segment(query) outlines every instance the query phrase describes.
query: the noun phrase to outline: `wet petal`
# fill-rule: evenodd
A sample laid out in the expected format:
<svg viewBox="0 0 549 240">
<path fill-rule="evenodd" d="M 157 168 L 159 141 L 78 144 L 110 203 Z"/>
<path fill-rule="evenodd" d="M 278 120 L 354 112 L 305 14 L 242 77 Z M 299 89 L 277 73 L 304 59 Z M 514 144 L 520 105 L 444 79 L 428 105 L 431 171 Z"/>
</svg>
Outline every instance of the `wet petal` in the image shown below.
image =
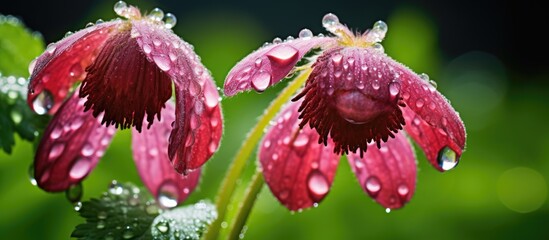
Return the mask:
<svg viewBox="0 0 549 240">
<path fill-rule="evenodd" d="M 276 118 L 276 122 L 270 129 L 262 141 L 259 150 L 259 158 L 265 179 L 271 191 L 277 198 L 282 203 L 290 210 L 297 210 L 310 207 L 323 200 L 328 193 L 334 178 L 340 156 L 333 153 L 333 143 L 330 141 L 327 147 L 318 143 L 318 134 L 307 126 L 300 131 L 298 124 L 298 114 L 297 109 L 300 103 L 289 104 Z"/>
<path fill-rule="evenodd" d="M 192 171 L 188 175 L 184 176 L 176 172 L 173 167 L 168 156 L 168 140 L 171 129 L 171 124 L 175 118 L 175 106 L 169 101 L 162 113 L 161 121 L 153 125 L 148 129 L 143 129 L 141 133 L 133 129 L 132 136 L 133 156 L 138 170 L 142 180 L 151 193 L 161 202 L 161 197 L 167 197 L 175 199 L 179 202 L 183 202 L 196 187 L 199 181 L 201 170 Z"/>
<path fill-rule="evenodd" d="M 446 98 L 439 93 L 433 85 L 422 79 L 416 74 L 406 67 L 383 54 L 379 54 L 379 58 L 385 58 L 389 71 L 383 74 L 392 74 L 398 77 L 399 83 L 399 95 L 402 100 L 407 106 L 402 108 L 404 117 L 406 122 L 405 128 L 408 133 L 422 148 L 431 164 L 440 171 L 447 170 L 456 165 L 459 158 L 464 150 L 466 137 L 465 128 L 463 123 L 458 114 L 451 106 Z M 444 153 L 450 151 L 452 160 L 444 157 Z M 443 162 L 447 160 L 451 162 L 445 166 Z"/>
<path fill-rule="evenodd" d="M 104 45 L 93 64 L 87 68 L 87 75 L 80 89 L 80 96 L 89 98 L 85 104 L 86 110 L 92 109 L 94 116 L 104 112 L 103 122 L 108 126 L 114 125 L 123 129 L 134 126 L 140 132 L 144 121 L 147 120 L 149 128 L 155 119 L 160 117 L 160 112 L 166 101 L 172 96 L 171 77 L 153 62 L 149 61 L 136 40 L 132 37 L 129 29 L 123 29 L 112 35 Z"/>
<path fill-rule="evenodd" d="M 62 105 L 49 124 L 39 145 L 36 153 L 34 165 L 35 173 L 35 178 L 39 186 L 47 191 L 62 191 L 79 182 L 93 169 L 109 144 L 115 131 L 112 127 L 108 128 L 101 126 L 100 121 L 92 116 L 90 112 L 84 112 L 84 105 L 85 99 L 81 99 L 75 93 Z"/>
<path fill-rule="evenodd" d="M 190 45 L 183 41 L 170 30 L 158 25 L 152 25 L 146 21 L 133 21 L 132 34 L 149 59 L 154 62 L 169 75 L 175 83 L 176 105 L 176 116 L 169 142 L 169 155 L 176 170 L 181 173 L 185 173 L 189 170 L 195 169 L 203 165 L 213 154 L 217 149 L 220 141 L 222 130 L 222 119 L 219 102 L 219 95 L 209 71 L 204 67 Z"/>
<path fill-rule="evenodd" d="M 387 142 L 381 143 L 381 149 L 374 146 L 370 146 L 362 159 L 359 154 L 349 154 L 347 158 L 362 188 L 375 200 L 384 207 L 392 209 L 400 208 L 410 200 L 415 190 L 417 173 L 415 155 L 408 140 L 404 134 L 401 132 L 396 134 L 394 139 L 389 139 Z"/>
<path fill-rule="evenodd" d="M 368 142 L 374 141 L 378 144 L 392 136 L 401 129 L 404 121 L 400 107 L 404 105 L 393 88 L 399 83 L 385 62 L 386 58 L 380 57 L 376 50 L 369 48 L 348 47 L 326 50 L 317 60 L 303 90 L 295 99 L 304 99 L 300 109 L 301 126 L 308 125 L 319 133 L 322 142 L 326 142 L 330 137 L 335 143 L 335 153 L 362 152 L 366 151 Z"/>
<path fill-rule="evenodd" d="M 324 37 L 312 37 L 308 38 L 301 38 L 276 44 L 272 44 L 261 48 L 250 54 L 238 63 L 229 73 L 225 81 L 224 90 L 225 95 L 231 96 L 239 92 L 254 89 L 257 91 L 262 92 L 268 87 L 275 84 L 287 76 L 296 63 L 311 49 L 321 47 L 325 47 L 336 42 L 336 38 Z"/>
<path fill-rule="evenodd" d="M 31 108 L 41 114 L 47 113 L 54 114 L 62 103 L 69 91 L 76 81 L 81 80 L 85 77 L 85 70 L 95 58 L 103 44 L 109 37 L 112 31 L 118 27 L 121 22 L 120 20 L 114 20 L 83 29 L 59 41 L 48 46 L 45 52 L 37 58 L 30 79 L 28 98 L 28 103 Z M 33 104 L 37 98 L 43 95 L 51 100 L 51 105 L 44 108 L 36 109 Z"/>
</svg>

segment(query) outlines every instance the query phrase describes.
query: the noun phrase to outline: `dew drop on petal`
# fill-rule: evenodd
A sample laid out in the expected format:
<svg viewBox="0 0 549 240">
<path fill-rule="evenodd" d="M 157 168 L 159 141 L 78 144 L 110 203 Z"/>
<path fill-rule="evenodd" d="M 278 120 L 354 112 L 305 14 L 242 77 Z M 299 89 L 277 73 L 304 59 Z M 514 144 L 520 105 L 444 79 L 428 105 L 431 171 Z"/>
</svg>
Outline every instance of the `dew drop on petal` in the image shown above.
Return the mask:
<svg viewBox="0 0 549 240">
<path fill-rule="evenodd" d="M 329 184 L 327 179 L 325 175 L 323 175 L 320 171 L 316 170 L 312 170 L 308 177 L 307 184 L 309 192 L 310 195 L 313 200 L 318 201 L 320 200 L 328 193 L 329 189 Z"/>
<path fill-rule="evenodd" d="M 169 59 L 163 56 L 154 56 L 153 59 L 156 64 L 161 70 L 165 71 L 169 71 L 171 68 L 171 63 Z"/>
<path fill-rule="evenodd" d="M 46 48 L 46 52 L 50 53 L 48 54 L 53 54 L 55 52 L 56 48 L 57 47 L 55 43 L 50 43 Z"/>
<path fill-rule="evenodd" d="M 157 200 L 161 207 L 166 208 L 172 208 L 176 206 L 177 206 L 178 200 L 177 202 L 178 198 L 177 186 L 172 182 L 168 180 L 163 183 L 162 184 L 159 188 L 158 193 Z"/>
<path fill-rule="evenodd" d="M 374 176 L 371 176 L 367 178 L 364 184 L 365 184 L 365 187 L 369 195 L 373 197 L 378 196 L 376 195 L 380 192 L 382 185 L 381 187 L 381 183 L 378 178 Z"/>
<path fill-rule="evenodd" d="M 29 75 L 32 75 L 34 69 L 37 61 L 37 58 L 34 58 L 30 63 L 28 67 Z"/>
<path fill-rule="evenodd" d="M 419 74 L 419 76 L 423 81 L 428 82 L 429 82 L 429 77 L 426 73 L 423 73 Z"/>
<path fill-rule="evenodd" d="M 313 35 L 312 31 L 306 28 L 305 28 L 301 30 L 298 35 L 299 37 L 300 38 L 305 39 L 309 39 L 314 36 Z"/>
<path fill-rule="evenodd" d="M 406 197 L 408 195 L 409 191 L 409 189 L 407 185 L 405 184 L 400 184 L 397 189 L 398 194 L 402 197 Z"/>
<path fill-rule="evenodd" d="M 266 54 L 269 59 L 272 62 L 277 64 L 281 66 L 284 66 L 290 64 L 297 58 L 298 54 L 298 50 L 291 46 L 287 45 L 283 45 L 275 47 Z"/>
<path fill-rule="evenodd" d="M 60 156 L 62 154 L 65 147 L 65 144 L 61 143 L 56 143 L 58 144 L 53 145 L 49 153 L 48 158 L 50 161 L 54 160 Z"/>
<path fill-rule="evenodd" d="M 115 3 L 114 8 L 115 13 L 120 16 L 124 16 L 124 14 L 127 8 L 127 4 L 123 1 L 119 1 Z"/>
<path fill-rule="evenodd" d="M 453 169 L 458 163 L 459 159 L 455 151 L 448 147 L 444 147 L 439 151 L 437 160 L 440 167 L 445 171 Z"/>
<path fill-rule="evenodd" d="M 68 200 L 73 203 L 79 202 L 82 196 L 82 184 L 80 183 L 76 183 L 78 184 L 71 185 L 65 192 L 67 200 Z"/>
<path fill-rule="evenodd" d="M 327 30 L 331 31 L 335 29 L 338 24 L 339 26 L 339 21 L 338 17 L 335 14 L 329 13 L 323 17 L 322 22 L 323 28 L 324 26 Z"/>
<path fill-rule="evenodd" d="M 400 92 L 400 83 L 394 81 L 389 84 L 389 92 L 391 97 L 393 98 L 397 96 Z"/>
<path fill-rule="evenodd" d="M 164 13 L 161 9 L 157 8 L 155 8 L 148 14 L 148 18 L 154 21 L 162 21 L 162 20 L 164 17 Z"/>
<path fill-rule="evenodd" d="M 421 108 L 423 107 L 425 103 L 423 99 L 419 98 L 416 102 L 416 106 L 417 108 Z"/>
<path fill-rule="evenodd" d="M 258 92 L 262 92 L 266 90 L 266 88 L 270 86 L 272 78 L 270 74 L 267 72 L 261 72 L 259 73 L 253 77 L 252 82 L 252 87 Z"/>
<path fill-rule="evenodd" d="M 89 159 L 85 158 L 80 158 L 74 163 L 69 173 L 70 177 L 74 179 L 80 179 L 84 177 L 90 170 L 91 166 L 91 162 Z"/>
<path fill-rule="evenodd" d="M 273 43 L 275 44 L 282 43 L 282 39 L 278 37 L 277 36 L 274 40 L 273 38 Z"/>
<path fill-rule="evenodd" d="M 53 97 L 51 93 L 47 90 L 44 90 L 34 99 L 33 104 L 33 108 L 35 112 L 39 115 L 43 115 L 49 112 L 53 106 Z"/>
<path fill-rule="evenodd" d="M 371 34 L 375 34 L 374 41 L 376 42 L 380 42 L 384 39 L 388 29 L 388 27 L 386 23 L 382 21 L 377 21 L 373 26 L 372 31 L 371 29 Z"/>
<path fill-rule="evenodd" d="M 378 80 L 377 79 L 372 82 L 372 87 L 374 90 L 378 90 L 380 89 L 380 85 Z"/>
<path fill-rule="evenodd" d="M 297 136 L 293 143 L 294 147 L 302 147 L 308 144 L 309 140 L 309 138 L 308 136 L 304 134 L 301 134 Z"/>
<path fill-rule="evenodd" d="M 374 43 L 372 46 L 375 50 L 381 53 L 384 53 L 384 48 L 382 44 L 378 43 Z"/>
<path fill-rule="evenodd" d="M 143 50 L 146 54 L 150 54 L 152 51 L 152 49 L 150 45 L 146 44 L 144 44 L 142 48 L 143 48 Z"/>
<path fill-rule="evenodd" d="M 175 26 L 177 22 L 177 18 L 171 13 L 167 13 L 164 18 L 164 25 L 165 27 L 170 29 L 174 27 Z"/>
<path fill-rule="evenodd" d="M 288 190 L 284 190 L 280 193 L 279 197 L 282 201 L 283 200 L 287 199 L 289 195 L 289 191 Z"/>
</svg>

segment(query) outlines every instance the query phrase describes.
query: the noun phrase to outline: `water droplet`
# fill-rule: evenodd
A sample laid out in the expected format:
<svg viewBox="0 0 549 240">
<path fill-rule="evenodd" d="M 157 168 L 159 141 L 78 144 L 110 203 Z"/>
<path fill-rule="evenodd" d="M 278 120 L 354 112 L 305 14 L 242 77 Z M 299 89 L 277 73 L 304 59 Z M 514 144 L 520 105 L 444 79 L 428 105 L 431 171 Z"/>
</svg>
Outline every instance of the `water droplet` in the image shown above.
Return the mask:
<svg viewBox="0 0 549 240">
<path fill-rule="evenodd" d="M 53 97 L 51 93 L 47 90 L 44 90 L 34 99 L 33 104 L 33 109 L 37 114 L 42 115 L 43 115 L 49 112 L 53 106 Z"/>
<path fill-rule="evenodd" d="M 301 30 L 298 35 L 299 37 L 300 38 L 305 39 L 309 39 L 314 36 L 313 35 L 312 31 L 306 28 L 305 28 Z"/>
<path fill-rule="evenodd" d="M 277 37 L 273 39 L 273 44 L 277 44 L 282 43 L 282 39 L 278 37 Z"/>
<path fill-rule="evenodd" d="M 170 29 L 174 27 L 175 26 L 177 22 L 177 18 L 171 13 L 167 13 L 164 18 L 164 25 L 165 27 Z"/>
<path fill-rule="evenodd" d="M 157 200 L 161 207 L 166 208 L 172 208 L 178 205 L 178 196 L 177 187 L 173 182 L 168 180 L 163 183 L 162 184 L 159 189 L 158 193 Z"/>
<path fill-rule="evenodd" d="M 56 48 L 57 47 L 55 43 L 51 43 L 47 46 L 46 50 L 49 54 L 53 54 L 55 52 Z"/>
<path fill-rule="evenodd" d="M 284 200 L 288 198 L 289 196 L 289 191 L 287 190 L 283 190 L 280 194 L 279 196 L 281 200 Z"/>
<path fill-rule="evenodd" d="M 88 22 L 85 26 L 86 28 L 93 27 L 95 24 L 91 22 Z"/>
<path fill-rule="evenodd" d="M 455 151 L 448 147 L 444 147 L 439 151 L 437 160 L 440 167 L 445 171 L 453 169 L 459 162 L 459 158 L 456 153 Z"/>
<path fill-rule="evenodd" d="M 83 71 L 83 69 L 80 63 L 75 63 L 70 69 L 69 75 L 72 77 L 78 77 L 82 75 Z"/>
<path fill-rule="evenodd" d="M 82 207 L 82 203 L 80 202 L 76 202 L 74 205 L 74 210 L 76 211 L 80 211 L 80 210 Z"/>
<path fill-rule="evenodd" d="M 95 22 L 96 26 L 97 24 L 101 24 L 105 22 L 103 21 L 105 20 L 100 19 L 96 20 L 96 24 Z"/>
<path fill-rule="evenodd" d="M 389 84 L 389 90 L 390 96 L 394 98 L 395 97 L 400 93 L 400 83 L 394 81 Z"/>
<path fill-rule="evenodd" d="M 270 74 L 267 72 L 261 72 L 256 75 L 253 78 L 251 84 L 252 82 L 252 87 L 258 92 L 262 92 L 266 90 L 266 88 L 270 86 L 272 78 Z"/>
<path fill-rule="evenodd" d="M 372 83 L 372 87 L 375 91 L 376 90 L 380 89 L 380 85 L 378 80 L 377 79 L 373 81 Z"/>
<path fill-rule="evenodd" d="M 74 179 L 80 179 L 84 177 L 91 169 L 91 162 L 89 159 L 85 158 L 80 158 L 74 163 L 69 173 L 69 176 Z"/>
<path fill-rule="evenodd" d="M 158 214 L 159 210 L 157 205 L 153 202 L 147 202 L 146 205 L 145 212 L 146 210 L 147 214 L 152 215 Z"/>
<path fill-rule="evenodd" d="M 168 232 L 169 228 L 169 226 L 167 222 L 165 221 L 161 221 L 155 226 L 161 233 L 165 233 Z"/>
<path fill-rule="evenodd" d="M 162 21 L 162 20 L 164 17 L 164 13 L 161 9 L 157 8 L 155 8 L 148 14 L 148 18 L 154 21 Z"/>
<path fill-rule="evenodd" d="M 425 102 L 424 101 L 423 99 L 419 98 L 416 102 L 416 106 L 417 108 L 421 108 L 423 107 Z"/>
<path fill-rule="evenodd" d="M 331 59 L 334 65 L 338 66 L 341 62 L 342 58 L 342 55 L 341 54 L 337 54 L 333 56 L 332 55 Z"/>
<path fill-rule="evenodd" d="M 338 18 L 335 14 L 329 13 L 323 17 L 322 22 L 323 27 L 325 27 L 328 31 L 332 31 L 335 30 L 340 23 Z"/>
<path fill-rule="evenodd" d="M 109 188 L 109 190 L 108 190 L 110 194 L 117 195 L 121 195 L 123 193 L 124 189 L 122 185 L 115 180 L 114 180 L 110 183 Z"/>
<path fill-rule="evenodd" d="M 298 54 L 298 50 L 291 46 L 287 45 L 282 45 L 276 47 L 271 50 L 266 54 L 269 59 L 272 63 L 277 64 L 280 66 L 285 66 L 291 64 L 295 61 L 297 60 Z"/>
<path fill-rule="evenodd" d="M 391 209 L 390 208 L 386 208 L 385 211 L 386 213 L 390 213 L 391 211 Z"/>
<path fill-rule="evenodd" d="M 378 178 L 374 176 L 371 176 L 367 178 L 365 182 L 365 187 L 369 195 L 375 198 L 380 191 L 382 186 L 381 187 L 381 183 Z"/>
<path fill-rule="evenodd" d="M 302 147 L 308 144 L 309 138 L 306 134 L 301 134 L 297 136 L 293 143 L 294 147 Z"/>
<path fill-rule="evenodd" d="M 328 180 L 324 174 L 317 170 L 312 170 L 308 177 L 307 185 L 308 187 L 310 197 L 316 202 L 318 202 L 328 193 L 329 189 L 329 184 Z"/>
<path fill-rule="evenodd" d="M 372 46 L 372 48 L 375 48 L 373 49 L 381 53 L 384 53 L 384 48 L 382 44 L 378 43 L 374 43 Z"/>
<path fill-rule="evenodd" d="M 152 50 L 151 46 L 147 44 L 143 44 L 142 49 L 143 47 L 143 51 L 147 54 L 149 54 L 153 51 Z"/>
<path fill-rule="evenodd" d="M 61 143 L 55 143 L 50 150 L 48 157 L 49 161 L 55 160 L 56 159 L 62 154 L 65 147 L 65 144 Z"/>
<path fill-rule="evenodd" d="M 106 212 L 102 211 L 101 211 L 97 214 L 97 218 L 100 219 L 105 219 L 109 216 L 108 215 Z"/>
<path fill-rule="evenodd" d="M 103 229 L 105 226 L 105 221 L 100 220 L 100 221 L 97 222 L 96 228 L 99 229 Z"/>
<path fill-rule="evenodd" d="M 403 198 L 407 196 L 409 192 L 409 189 L 407 185 L 403 183 L 404 184 L 400 184 L 397 189 L 398 194 L 402 197 L 403 197 Z"/>
<path fill-rule="evenodd" d="M 73 185 L 72 185 L 65 191 L 66 197 L 71 203 L 74 203 L 79 202 L 82 196 L 83 189 L 81 183 L 77 183 Z"/>
<path fill-rule="evenodd" d="M 271 141 L 269 140 L 265 140 L 264 144 L 262 145 L 266 148 L 269 148 L 271 145 Z"/>
<path fill-rule="evenodd" d="M 430 102 L 428 105 L 429 109 L 434 110 L 436 109 L 436 104 L 434 102 Z"/>
<path fill-rule="evenodd" d="M 217 149 L 218 145 L 216 141 L 211 141 L 209 145 L 208 144 L 208 149 L 210 153 L 214 153 Z"/>
<path fill-rule="evenodd" d="M 115 3 L 114 8 L 115 13 L 119 16 L 126 16 L 124 15 L 127 9 L 127 4 L 123 1 L 119 1 Z"/>
<path fill-rule="evenodd" d="M 388 27 L 386 23 L 382 21 L 377 21 L 373 26 L 372 30 L 370 31 L 369 35 L 372 34 L 373 36 L 372 41 L 378 43 L 376 42 L 380 42 L 384 39 L 388 29 Z"/>
<path fill-rule="evenodd" d="M 133 237 L 134 236 L 134 232 L 132 230 L 130 226 L 126 226 L 126 229 L 124 230 L 123 235 L 122 234 L 123 239 L 129 239 Z"/>
<path fill-rule="evenodd" d="M 156 64 L 161 70 L 166 71 L 170 70 L 171 68 L 171 63 L 169 59 L 163 56 L 154 56 L 153 59 Z"/>
<path fill-rule="evenodd" d="M 423 81 L 428 82 L 429 82 L 429 77 L 426 73 L 423 73 L 419 74 L 419 76 Z"/>
<path fill-rule="evenodd" d="M 430 86 L 431 86 L 436 89 L 438 85 L 437 85 L 436 81 L 432 80 L 429 80 Z"/>
<path fill-rule="evenodd" d="M 28 169 L 28 171 L 29 179 L 32 185 L 36 186 L 37 184 L 37 182 L 35 178 L 34 177 L 34 166 L 31 164 Z"/>
<path fill-rule="evenodd" d="M 261 58 L 257 58 L 255 62 L 255 66 L 259 68 L 261 66 L 262 60 Z"/>
<path fill-rule="evenodd" d="M 155 156 L 159 155 L 158 154 L 158 149 L 153 147 L 154 148 L 149 149 L 149 155 L 154 157 Z"/>
</svg>

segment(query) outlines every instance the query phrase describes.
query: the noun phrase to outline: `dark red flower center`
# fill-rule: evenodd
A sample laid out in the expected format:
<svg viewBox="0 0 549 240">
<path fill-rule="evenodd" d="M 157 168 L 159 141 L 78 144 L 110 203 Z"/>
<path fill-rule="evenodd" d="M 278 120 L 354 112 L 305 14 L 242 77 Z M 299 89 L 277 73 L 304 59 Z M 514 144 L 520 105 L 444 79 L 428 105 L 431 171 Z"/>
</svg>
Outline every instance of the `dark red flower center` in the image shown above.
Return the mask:
<svg viewBox="0 0 549 240">
<path fill-rule="evenodd" d="M 104 112 L 102 123 L 122 128 L 128 128 L 133 126 L 140 132 L 146 114 L 149 128 L 156 117 L 160 120 L 160 112 L 172 94 L 171 78 L 153 62 L 148 61 L 135 39 L 130 36 L 129 29 L 122 29 L 107 40 L 94 62 L 86 69 L 87 75 L 80 88 L 80 98 L 87 98 L 85 105 L 85 111 L 92 109 L 95 117 Z"/>
<path fill-rule="evenodd" d="M 336 146 L 333 152 L 342 153 L 355 152 L 359 149 L 361 154 L 366 151 L 368 142 L 375 141 L 379 147 L 381 141 L 386 141 L 401 129 L 405 122 L 400 108 L 405 106 L 400 97 L 400 81 L 389 67 L 373 54 L 374 49 L 358 48 L 342 48 L 327 51 L 319 57 L 313 66 L 313 70 L 307 81 L 305 88 L 294 100 L 305 98 L 299 109 L 302 127 L 307 124 L 318 132 L 320 136 L 319 142 L 327 143 L 328 137 L 332 138 Z"/>
</svg>

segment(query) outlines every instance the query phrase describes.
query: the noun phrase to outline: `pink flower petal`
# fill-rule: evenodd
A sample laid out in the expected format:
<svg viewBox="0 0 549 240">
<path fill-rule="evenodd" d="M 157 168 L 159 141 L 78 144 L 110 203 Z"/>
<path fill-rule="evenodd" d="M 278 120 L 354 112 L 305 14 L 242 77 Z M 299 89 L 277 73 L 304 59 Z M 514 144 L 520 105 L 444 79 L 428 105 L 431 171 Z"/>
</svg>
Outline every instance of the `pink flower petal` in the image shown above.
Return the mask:
<svg viewBox="0 0 549 240">
<path fill-rule="evenodd" d="M 328 46 L 336 42 L 336 38 L 324 37 L 313 37 L 309 38 L 301 38 L 276 44 L 271 44 L 261 48 L 250 54 L 238 63 L 229 73 L 225 81 L 224 90 L 225 95 L 231 96 L 239 92 L 254 89 L 259 92 L 263 91 L 268 87 L 275 84 L 287 76 L 296 63 L 310 50 L 314 48 Z"/>
<path fill-rule="evenodd" d="M 36 179 L 39 187 L 47 191 L 62 191 L 79 182 L 93 169 L 109 144 L 115 131 L 114 127 L 108 128 L 101 126 L 100 119 L 94 118 L 90 112 L 84 112 L 84 105 L 85 99 L 81 99 L 75 93 L 62 105 L 49 124 L 39 145 L 36 153 L 34 165 Z"/>
<path fill-rule="evenodd" d="M 333 142 L 329 141 L 327 146 L 318 143 L 318 134 L 307 126 L 299 130 L 297 109 L 301 103 L 291 103 L 276 117 L 276 124 L 272 126 L 262 141 L 259 150 L 259 158 L 265 179 L 271 191 L 277 198 L 284 205 L 290 210 L 297 210 L 310 207 L 321 201 L 329 192 L 340 157 L 333 153 Z"/>
<path fill-rule="evenodd" d="M 359 154 L 349 154 L 347 158 L 362 188 L 374 199 L 384 207 L 392 209 L 400 208 L 410 200 L 415 190 L 417 173 L 415 155 L 405 135 L 402 131 L 395 135 L 395 138 L 382 143 L 379 149 L 372 143 L 362 159 Z"/>
<path fill-rule="evenodd" d="M 170 75 L 175 84 L 176 104 L 176 116 L 169 142 L 168 152 L 175 168 L 178 172 L 183 173 L 201 166 L 210 158 L 217 149 L 220 141 L 222 130 L 222 119 L 219 102 L 219 95 L 209 71 L 204 67 L 190 45 L 183 41 L 170 30 L 146 21 L 132 21 L 132 33 L 136 36 L 136 40 L 149 60 L 156 63 L 158 67 Z"/>
<path fill-rule="evenodd" d="M 114 20 L 83 29 L 59 41 L 48 46 L 45 52 L 37 58 L 30 79 L 28 98 L 28 103 L 31 108 L 41 114 L 47 113 L 54 114 L 60 106 L 67 95 L 70 89 L 76 81 L 81 80 L 85 77 L 85 70 L 93 61 L 99 50 L 110 34 L 121 22 L 120 20 Z M 45 100 L 36 100 L 40 96 Z M 36 103 L 44 106 L 35 105 L 35 101 L 41 101 Z"/>
<path fill-rule="evenodd" d="M 161 118 L 160 122 L 154 124 L 148 129 L 143 129 L 140 134 L 136 129 L 132 129 L 132 136 L 133 156 L 138 170 L 142 180 L 151 193 L 161 202 L 160 197 L 164 196 L 181 202 L 185 200 L 196 187 L 199 181 L 201 170 L 192 171 L 188 175 L 184 176 L 176 172 L 173 167 L 168 156 L 168 140 L 171 129 L 171 124 L 175 118 L 175 107 L 171 102 L 167 102 L 166 107 L 161 113 Z"/>
</svg>

